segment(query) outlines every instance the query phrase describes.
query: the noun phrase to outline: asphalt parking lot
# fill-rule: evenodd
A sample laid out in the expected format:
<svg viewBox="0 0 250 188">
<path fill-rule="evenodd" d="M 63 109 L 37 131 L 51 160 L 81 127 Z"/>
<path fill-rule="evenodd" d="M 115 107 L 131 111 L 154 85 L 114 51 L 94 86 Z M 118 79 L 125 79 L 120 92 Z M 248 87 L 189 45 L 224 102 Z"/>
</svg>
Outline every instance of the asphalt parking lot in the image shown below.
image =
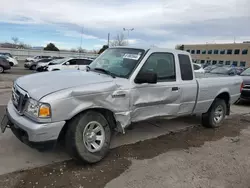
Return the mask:
<svg viewBox="0 0 250 188">
<path fill-rule="evenodd" d="M 102 187 L 126 187 L 130 188 L 135 187 L 208 187 L 247 187 L 250 183 L 249 179 L 250 175 L 250 160 L 250 152 L 244 148 L 250 146 L 250 132 L 249 123 L 250 103 L 245 103 L 231 107 L 232 114 L 226 121 L 222 127 L 216 130 L 206 129 L 200 126 L 200 117 L 184 117 L 172 120 L 166 120 L 162 119 L 146 121 L 141 123 L 136 124 L 132 130 L 128 130 L 126 135 L 117 134 L 113 137 L 111 146 L 113 148 L 106 159 L 96 165 L 86 165 L 78 164 L 70 159 L 64 152 L 62 148 L 59 147 L 54 151 L 42 153 L 28 147 L 15 138 L 9 129 L 5 134 L 0 134 L 0 187 L 89 187 L 93 188 Z M 11 84 L 13 80 L 22 75 L 33 73 L 33 72 L 24 68 L 21 62 L 18 67 L 11 68 L 11 70 L 0 76 L 0 80 L 2 88 L 0 86 L 0 118 L 2 118 L 7 103 L 10 97 Z"/>
</svg>

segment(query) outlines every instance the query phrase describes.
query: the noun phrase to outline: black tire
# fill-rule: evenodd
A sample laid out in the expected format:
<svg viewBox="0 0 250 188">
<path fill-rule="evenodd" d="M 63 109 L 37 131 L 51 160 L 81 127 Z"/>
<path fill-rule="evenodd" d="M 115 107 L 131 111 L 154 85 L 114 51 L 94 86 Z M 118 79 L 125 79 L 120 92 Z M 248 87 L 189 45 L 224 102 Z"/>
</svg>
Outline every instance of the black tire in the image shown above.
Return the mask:
<svg viewBox="0 0 250 188">
<path fill-rule="evenodd" d="M 36 65 L 32 65 L 30 68 L 30 70 L 36 70 Z"/>
<path fill-rule="evenodd" d="M 14 63 L 13 62 L 9 62 L 10 66 L 14 66 Z"/>
<path fill-rule="evenodd" d="M 82 113 L 73 118 L 68 124 L 68 128 L 65 139 L 65 144 L 67 151 L 73 158 L 84 162 L 85 163 L 96 163 L 103 159 L 107 154 L 109 150 L 110 146 L 111 134 L 111 130 L 107 120 L 106 119 L 103 115 L 95 111 L 88 111 L 84 113 Z M 104 136 L 104 140 L 102 146 L 98 151 L 94 152 L 89 151 L 87 147 L 86 142 L 82 141 L 87 138 L 82 135 L 87 128 L 89 123 L 94 121 L 99 123 L 103 128 Z"/>
<path fill-rule="evenodd" d="M 225 118 L 226 114 L 227 108 L 225 100 L 217 98 L 216 98 L 209 109 L 208 112 L 202 115 L 202 125 L 209 128 L 216 128 L 220 126 L 223 122 Z M 221 108 L 221 117 L 220 121 L 215 122 L 217 121 L 214 119 L 217 119 L 215 115 L 215 111 L 219 108 Z"/>
<path fill-rule="evenodd" d="M 0 66 L 0 73 L 4 73 L 4 67 Z"/>
</svg>

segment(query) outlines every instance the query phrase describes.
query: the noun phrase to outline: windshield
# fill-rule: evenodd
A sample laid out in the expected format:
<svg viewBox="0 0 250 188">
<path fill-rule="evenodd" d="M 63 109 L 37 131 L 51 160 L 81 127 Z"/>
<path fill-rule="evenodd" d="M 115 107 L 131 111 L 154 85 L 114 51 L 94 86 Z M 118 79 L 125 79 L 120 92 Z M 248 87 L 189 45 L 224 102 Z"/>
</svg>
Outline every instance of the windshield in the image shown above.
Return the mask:
<svg viewBox="0 0 250 188">
<path fill-rule="evenodd" d="M 247 69 L 240 74 L 243 76 L 250 76 L 250 68 Z"/>
<path fill-rule="evenodd" d="M 141 49 L 123 48 L 111 48 L 106 50 L 101 54 L 101 55 L 92 62 L 89 66 L 91 70 L 98 69 L 103 69 L 118 77 L 127 78 L 129 77 L 136 66 L 143 56 L 145 52 L 146 51 Z"/>
<path fill-rule="evenodd" d="M 51 65 L 61 64 L 64 63 L 64 62 L 69 60 L 71 58 L 64 58 L 62 59 L 57 59 L 50 62 Z"/>
</svg>

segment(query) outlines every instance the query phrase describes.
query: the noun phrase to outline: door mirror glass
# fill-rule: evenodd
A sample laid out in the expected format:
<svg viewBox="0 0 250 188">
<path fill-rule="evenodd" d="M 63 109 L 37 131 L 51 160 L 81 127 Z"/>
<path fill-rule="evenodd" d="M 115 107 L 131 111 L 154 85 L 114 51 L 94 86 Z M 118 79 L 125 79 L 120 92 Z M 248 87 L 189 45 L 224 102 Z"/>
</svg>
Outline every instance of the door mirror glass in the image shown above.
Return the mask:
<svg viewBox="0 0 250 188">
<path fill-rule="evenodd" d="M 157 74 L 155 72 L 149 71 L 142 71 L 141 73 L 140 71 L 135 80 L 135 83 L 140 84 L 144 83 L 155 84 L 157 83 Z"/>
<path fill-rule="evenodd" d="M 71 63 L 67 62 L 66 61 L 65 65 L 69 65 Z"/>
</svg>

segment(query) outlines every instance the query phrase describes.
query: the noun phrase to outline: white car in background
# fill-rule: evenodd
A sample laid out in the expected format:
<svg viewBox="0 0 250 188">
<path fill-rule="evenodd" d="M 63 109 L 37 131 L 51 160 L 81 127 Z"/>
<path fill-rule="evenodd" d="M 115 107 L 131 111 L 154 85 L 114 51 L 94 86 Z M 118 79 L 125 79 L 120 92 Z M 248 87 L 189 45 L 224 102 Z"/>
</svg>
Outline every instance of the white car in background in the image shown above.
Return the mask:
<svg viewBox="0 0 250 188">
<path fill-rule="evenodd" d="M 66 70 L 71 70 L 69 69 L 78 70 L 85 70 L 87 65 L 89 65 L 93 60 L 89 58 L 63 58 L 65 59 L 60 59 L 54 62 L 50 63 L 46 69 L 48 71 Z"/>
<path fill-rule="evenodd" d="M 201 64 L 193 63 L 194 72 L 201 73 L 205 73 L 205 71 L 202 66 Z"/>
<path fill-rule="evenodd" d="M 36 56 L 32 57 L 29 57 L 25 59 L 25 62 L 35 62 L 41 59 L 49 58 L 52 56 Z"/>
<path fill-rule="evenodd" d="M 16 58 L 10 56 L 5 54 L 1 54 L 0 52 L 0 56 L 6 57 L 4 58 L 9 62 L 10 66 L 17 66 L 18 64 L 18 60 L 17 62 Z"/>
</svg>

